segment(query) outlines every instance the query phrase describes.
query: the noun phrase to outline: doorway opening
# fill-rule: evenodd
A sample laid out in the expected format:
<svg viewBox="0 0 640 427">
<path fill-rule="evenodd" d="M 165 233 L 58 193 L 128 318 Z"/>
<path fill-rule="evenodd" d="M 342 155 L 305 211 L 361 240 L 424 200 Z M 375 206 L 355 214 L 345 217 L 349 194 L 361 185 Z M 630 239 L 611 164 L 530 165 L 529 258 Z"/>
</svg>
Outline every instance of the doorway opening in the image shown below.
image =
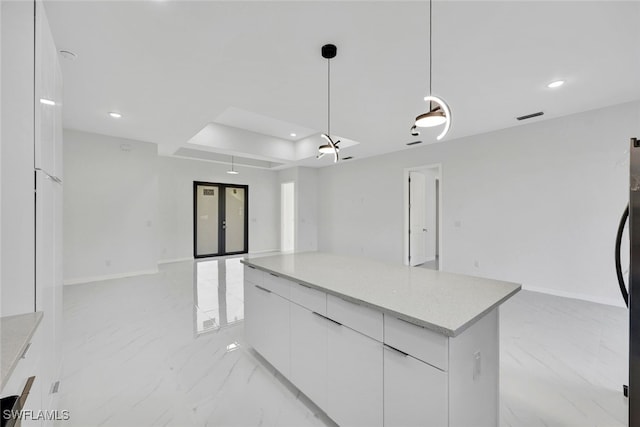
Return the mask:
<svg viewBox="0 0 640 427">
<path fill-rule="evenodd" d="M 281 252 L 293 252 L 295 249 L 295 186 L 294 182 L 286 182 L 281 184 Z"/>
<path fill-rule="evenodd" d="M 442 267 L 442 235 L 441 230 L 442 216 L 441 165 L 437 164 L 405 169 L 405 225 L 404 229 L 405 253 L 404 259 L 405 265 L 416 266 L 438 270 Z"/>
<path fill-rule="evenodd" d="M 200 258 L 225 255 L 248 253 L 248 185 L 214 183 L 194 181 L 193 191 L 194 215 L 193 221 L 194 227 L 194 258 Z"/>
</svg>

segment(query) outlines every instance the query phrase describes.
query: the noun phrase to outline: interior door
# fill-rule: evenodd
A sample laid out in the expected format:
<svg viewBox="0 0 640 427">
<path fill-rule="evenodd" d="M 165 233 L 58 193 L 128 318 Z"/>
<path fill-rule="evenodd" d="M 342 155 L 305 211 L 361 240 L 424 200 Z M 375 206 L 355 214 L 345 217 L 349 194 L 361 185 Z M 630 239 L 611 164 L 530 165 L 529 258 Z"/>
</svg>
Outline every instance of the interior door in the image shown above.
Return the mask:
<svg viewBox="0 0 640 427">
<path fill-rule="evenodd" d="M 220 208 L 220 186 L 212 184 L 202 183 L 195 183 L 195 222 L 195 257 L 211 256 L 220 254 L 219 236 L 220 220 L 219 214 Z"/>
<path fill-rule="evenodd" d="M 248 253 L 248 186 L 244 185 L 198 182 L 194 182 L 194 257 L 199 258 L 232 254 Z"/>
<path fill-rule="evenodd" d="M 426 179 L 425 175 L 419 172 L 409 172 L 409 179 L 409 265 L 414 266 L 419 265 L 427 261 L 426 246 L 426 235 L 427 231 L 426 222 Z"/>
<path fill-rule="evenodd" d="M 238 253 L 242 253 L 246 252 L 246 192 L 244 188 L 233 186 L 225 186 L 225 192 L 224 215 L 223 225 L 224 241 L 224 252 L 228 254 Z"/>
</svg>

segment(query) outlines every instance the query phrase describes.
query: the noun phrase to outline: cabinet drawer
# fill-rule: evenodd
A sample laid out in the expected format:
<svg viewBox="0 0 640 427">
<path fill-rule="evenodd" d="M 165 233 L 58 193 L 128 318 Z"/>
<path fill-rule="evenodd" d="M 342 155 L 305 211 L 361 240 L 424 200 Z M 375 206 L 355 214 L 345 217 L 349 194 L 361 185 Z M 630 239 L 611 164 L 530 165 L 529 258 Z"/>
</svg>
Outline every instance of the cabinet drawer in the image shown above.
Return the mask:
<svg viewBox="0 0 640 427">
<path fill-rule="evenodd" d="M 430 330 L 407 322 L 390 315 L 385 314 L 384 319 L 384 342 L 390 346 L 407 353 L 412 356 L 429 364 L 445 371 L 448 371 L 448 337 Z"/>
<path fill-rule="evenodd" d="M 448 374 L 410 356 L 407 356 L 385 347 L 384 352 L 384 426 L 418 427 L 427 425 L 432 426 L 448 426 Z"/>
<path fill-rule="evenodd" d="M 264 272 L 254 267 L 249 266 L 245 265 L 244 268 L 244 280 L 245 280 L 257 285 L 263 285 L 263 278 Z"/>
<path fill-rule="evenodd" d="M 332 295 L 327 295 L 327 317 L 328 317 L 352 329 L 381 342 L 383 341 L 383 313 L 358 304 L 352 303 Z"/>
<path fill-rule="evenodd" d="M 326 315 L 327 309 L 327 297 L 326 293 L 299 283 L 292 282 L 290 292 L 290 299 L 291 301 L 319 314 Z"/>
<path fill-rule="evenodd" d="M 265 272 L 263 274 L 263 282 L 261 286 L 267 289 L 284 298 L 289 299 L 290 297 L 290 290 L 292 283 L 288 280 L 280 277 L 273 273 Z"/>
</svg>

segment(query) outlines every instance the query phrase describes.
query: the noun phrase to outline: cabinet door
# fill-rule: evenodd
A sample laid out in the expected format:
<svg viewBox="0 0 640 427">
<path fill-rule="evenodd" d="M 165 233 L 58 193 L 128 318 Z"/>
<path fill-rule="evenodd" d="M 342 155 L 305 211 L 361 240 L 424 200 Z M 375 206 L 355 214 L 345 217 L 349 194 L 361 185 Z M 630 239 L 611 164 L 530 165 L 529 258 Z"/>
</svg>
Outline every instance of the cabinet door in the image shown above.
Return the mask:
<svg viewBox="0 0 640 427">
<path fill-rule="evenodd" d="M 247 342 L 270 363 L 285 376 L 289 378 L 290 358 L 290 337 L 289 302 L 283 298 L 263 287 L 254 285 L 249 282 L 245 282 L 245 331 Z"/>
<path fill-rule="evenodd" d="M 291 303 L 291 381 L 320 408 L 327 412 L 327 330 L 329 321 L 307 309 L 293 303 Z"/>
<path fill-rule="evenodd" d="M 447 373 L 442 371 L 412 357 L 385 346 L 384 351 L 384 425 L 409 427 L 414 426 L 422 426 L 443 427 L 448 425 L 447 402 Z"/>
<path fill-rule="evenodd" d="M 42 409 L 53 409 L 53 397 L 50 393 L 52 384 L 57 379 L 59 363 L 59 347 L 60 333 L 55 330 L 61 326 L 56 312 L 61 309 L 61 301 L 56 301 L 59 296 L 56 286 L 57 269 L 55 264 L 56 256 L 56 221 L 60 219 L 56 213 L 56 198 L 59 193 L 59 185 L 40 170 L 36 174 L 36 310 L 45 312 L 39 328 L 42 335 L 42 354 L 40 360 L 40 380 L 42 392 Z"/>
<path fill-rule="evenodd" d="M 57 90 L 58 55 L 49 26 L 42 2 L 35 2 L 36 12 L 35 63 L 35 167 L 43 170 L 54 176 L 56 172 L 55 160 L 56 152 L 55 144 L 57 131 L 56 123 L 63 100 L 59 98 L 61 92 Z"/>
<path fill-rule="evenodd" d="M 43 408 L 42 403 L 42 395 L 43 383 L 41 361 L 43 354 L 43 332 L 41 323 L 36 330 L 32 338 L 28 347 L 19 360 L 7 382 L 0 392 L 3 397 L 11 395 L 21 395 L 29 377 L 34 376 L 35 378 L 28 396 L 27 397 L 23 410 L 28 411 L 33 411 L 34 416 Z M 16 424 L 22 427 L 40 427 L 42 424 L 42 420 L 32 420 L 28 418 Z"/>
<path fill-rule="evenodd" d="M 2 70 L 0 74 L 2 91 L 1 102 L 1 152 L 0 203 L 2 207 L 1 223 L 2 233 L 0 254 L 1 274 L 1 311 L 3 316 L 26 313 L 34 310 L 35 287 L 34 286 L 34 174 L 33 170 L 34 160 L 34 9 L 33 2 L 21 1 L 1 1 L 0 6 L 2 10 L 0 28 L 2 45 L 0 50 Z"/>
<path fill-rule="evenodd" d="M 356 426 L 371 427 L 383 425 L 383 352 L 381 343 L 339 324 L 329 322 L 328 330 L 328 414 L 339 425 L 345 427 Z"/>
</svg>

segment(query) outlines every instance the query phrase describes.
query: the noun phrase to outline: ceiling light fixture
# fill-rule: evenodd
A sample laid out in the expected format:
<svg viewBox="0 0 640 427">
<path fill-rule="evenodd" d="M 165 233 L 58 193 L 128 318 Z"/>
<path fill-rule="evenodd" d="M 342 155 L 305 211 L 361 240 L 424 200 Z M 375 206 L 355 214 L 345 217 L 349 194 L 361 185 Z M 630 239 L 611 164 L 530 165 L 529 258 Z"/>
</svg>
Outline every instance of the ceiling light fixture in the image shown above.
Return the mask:
<svg viewBox="0 0 640 427">
<path fill-rule="evenodd" d="M 122 116 L 123 115 L 117 112 L 109 112 L 108 115 L 113 118 L 121 118 Z"/>
<path fill-rule="evenodd" d="M 290 133 L 291 138 L 292 137 L 296 137 L 298 135 L 295 133 Z"/>
<path fill-rule="evenodd" d="M 46 105 L 54 106 L 56 105 L 55 101 L 44 98 L 41 98 L 40 101 L 40 103 Z"/>
<path fill-rule="evenodd" d="M 336 56 L 337 52 L 337 47 L 332 44 L 327 44 L 322 47 L 321 51 L 323 58 L 327 59 L 328 68 L 327 79 L 328 97 L 327 108 L 328 106 L 327 121 L 327 132 L 320 135 L 328 142 L 318 147 L 319 153 L 316 157 L 318 159 L 322 157 L 326 154 L 334 154 L 334 163 L 339 162 L 339 149 L 338 145 L 340 142 L 339 140 L 334 142 L 330 135 L 330 68 L 330 60 Z"/>
<path fill-rule="evenodd" d="M 546 86 L 549 88 L 557 88 L 563 85 L 564 85 L 565 81 L 563 80 L 559 80 L 551 82 Z"/>
<path fill-rule="evenodd" d="M 232 174 L 233 175 L 239 174 L 239 172 L 234 169 L 234 156 L 231 156 L 231 169 L 227 171 L 228 174 Z"/>
<path fill-rule="evenodd" d="M 433 95 L 432 88 L 432 0 L 429 3 L 429 95 L 423 98 L 429 102 L 429 110 L 425 113 L 421 114 L 416 117 L 415 122 L 411 129 L 411 135 L 416 136 L 420 134 L 417 128 L 430 127 L 438 126 L 444 124 L 444 130 L 437 136 L 436 140 L 441 140 L 449 131 L 451 124 L 451 112 L 448 106 L 444 100 Z"/>
</svg>

